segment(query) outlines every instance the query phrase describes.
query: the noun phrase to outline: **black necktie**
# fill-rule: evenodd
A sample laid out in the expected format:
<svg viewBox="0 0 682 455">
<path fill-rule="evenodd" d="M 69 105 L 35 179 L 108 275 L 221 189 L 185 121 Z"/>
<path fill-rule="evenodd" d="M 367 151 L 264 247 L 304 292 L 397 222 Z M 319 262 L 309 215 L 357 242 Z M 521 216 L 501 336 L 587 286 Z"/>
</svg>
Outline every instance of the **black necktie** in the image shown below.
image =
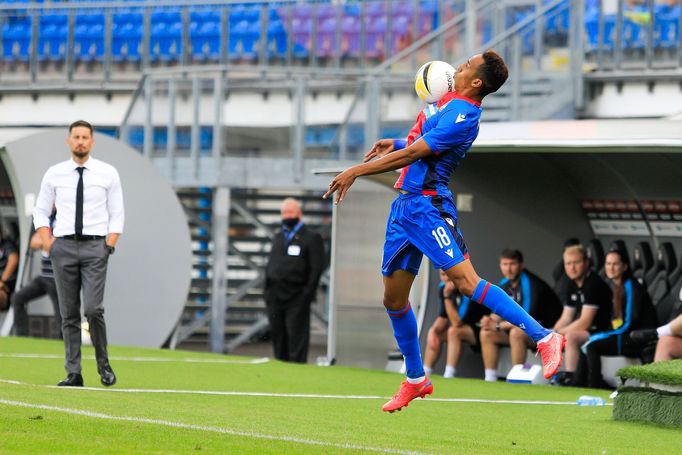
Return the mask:
<svg viewBox="0 0 682 455">
<path fill-rule="evenodd" d="M 76 201 L 75 224 L 75 234 L 79 236 L 83 234 L 83 202 L 84 198 L 83 191 L 83 175 L 84 167 L 79 167 L 75 170 L 77 170 L 79 174 L 79 178 L 77 186 L 76 195 Z"/>
</svg>

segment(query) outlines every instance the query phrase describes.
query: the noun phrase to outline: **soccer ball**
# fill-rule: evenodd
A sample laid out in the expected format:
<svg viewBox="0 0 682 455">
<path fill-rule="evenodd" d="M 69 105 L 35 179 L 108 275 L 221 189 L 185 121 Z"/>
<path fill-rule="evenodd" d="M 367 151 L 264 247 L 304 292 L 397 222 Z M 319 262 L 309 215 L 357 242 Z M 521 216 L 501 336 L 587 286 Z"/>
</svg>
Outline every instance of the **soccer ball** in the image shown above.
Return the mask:
<svg viewBox="0 0 682 455">
<path fill-rule="evenodd" d="M 454 79 L 455 69 L 449 64 L 445 62 L 436 60 L 427 62 L 417 71 L 415 81 L 415 91 L 421 99 L 430 104 L 436 102 L 447 93 L 454 91 Z"/>
</svg>

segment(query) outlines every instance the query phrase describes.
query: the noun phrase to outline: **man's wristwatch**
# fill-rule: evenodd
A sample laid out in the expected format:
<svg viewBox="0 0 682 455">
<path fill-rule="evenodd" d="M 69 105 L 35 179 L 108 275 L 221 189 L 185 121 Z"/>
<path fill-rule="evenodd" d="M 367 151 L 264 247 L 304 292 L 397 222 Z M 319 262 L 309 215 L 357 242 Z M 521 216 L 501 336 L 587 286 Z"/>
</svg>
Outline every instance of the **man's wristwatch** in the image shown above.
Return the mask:
<svg viewBox="0 0 682 455">
<path fill-rule="evenodd" d="M 113 255 L 115 252 L 115 248 L 114 246 L 106 245 L 107 250 L 108 248 L 109 255 Z"/>
</svg>

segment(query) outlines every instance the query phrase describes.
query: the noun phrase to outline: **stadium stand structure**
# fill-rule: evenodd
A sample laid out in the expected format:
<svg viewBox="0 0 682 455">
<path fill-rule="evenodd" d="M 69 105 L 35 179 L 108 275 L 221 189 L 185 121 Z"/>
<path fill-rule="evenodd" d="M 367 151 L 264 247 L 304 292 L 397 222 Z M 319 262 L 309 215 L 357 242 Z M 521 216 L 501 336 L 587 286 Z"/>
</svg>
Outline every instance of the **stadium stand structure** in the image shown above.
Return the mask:
<svg viewBox="0 0 682 455">
<path fill-rule="evenodd" d="M 294 196 L 300 200 L 304 211 L 306 224 L 321 233 L 329 252 L 331 207 L 329 203 L 321 200 L 317 193 L 294 190 L 289 192 L 248 189 L 233 189 L 231 193 L 229 220 L 229 245 L 226 254 L 226 305 L 224 346 L 228 353 L 244 342 L 267 336 L 267 321 L 262 294 L 265 267 L 273 234 L 280 224 L 279 207 L 284 196 Z M 211 311 L 213 268 L 216 255 L 214 247 L 212 227 L 214 188 L 179 188 L 177 192 L 188 216 L 193 247 L 193 267 L 192 282 L 185 311 L 179 323 L 180 327 L 170 342 L 171 347 L 194 349 L 205 347 L 210 335 L 206 323 Z M 329 278 L 325 275 L 313 310 L 311 342 L 323 344 L 326 340 L 327 309 L 326 294 Z"/>
</svg>

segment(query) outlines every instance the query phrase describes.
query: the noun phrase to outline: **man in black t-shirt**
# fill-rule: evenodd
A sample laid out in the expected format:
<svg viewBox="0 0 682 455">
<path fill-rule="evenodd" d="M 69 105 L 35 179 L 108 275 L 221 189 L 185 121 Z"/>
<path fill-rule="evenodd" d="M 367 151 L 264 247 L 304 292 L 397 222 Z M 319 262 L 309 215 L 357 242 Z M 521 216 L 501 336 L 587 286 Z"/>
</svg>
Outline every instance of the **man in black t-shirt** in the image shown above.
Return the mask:
<svg viewBox="0 0 682 455">
<path fill-rule="evenodd" d="M 563 254 L 564 266 L 567 275 L 571 280 L 563 297 L 564 308 L 561 316 L 555 325 L 554 330 L 566 337 L 565 360 L 565 371 L 559 375 L 557 382 L 563 385 L 580 385 L 581 381 L 576 375 L 581 356 L 580 348 L 589 338 L 591 334 L 611 329 L 612 297 L 612 292 L 609 286 L 594 272 L 590 270 L 584 247 L 580 245 L 567 247 Z"/>
</svg>

